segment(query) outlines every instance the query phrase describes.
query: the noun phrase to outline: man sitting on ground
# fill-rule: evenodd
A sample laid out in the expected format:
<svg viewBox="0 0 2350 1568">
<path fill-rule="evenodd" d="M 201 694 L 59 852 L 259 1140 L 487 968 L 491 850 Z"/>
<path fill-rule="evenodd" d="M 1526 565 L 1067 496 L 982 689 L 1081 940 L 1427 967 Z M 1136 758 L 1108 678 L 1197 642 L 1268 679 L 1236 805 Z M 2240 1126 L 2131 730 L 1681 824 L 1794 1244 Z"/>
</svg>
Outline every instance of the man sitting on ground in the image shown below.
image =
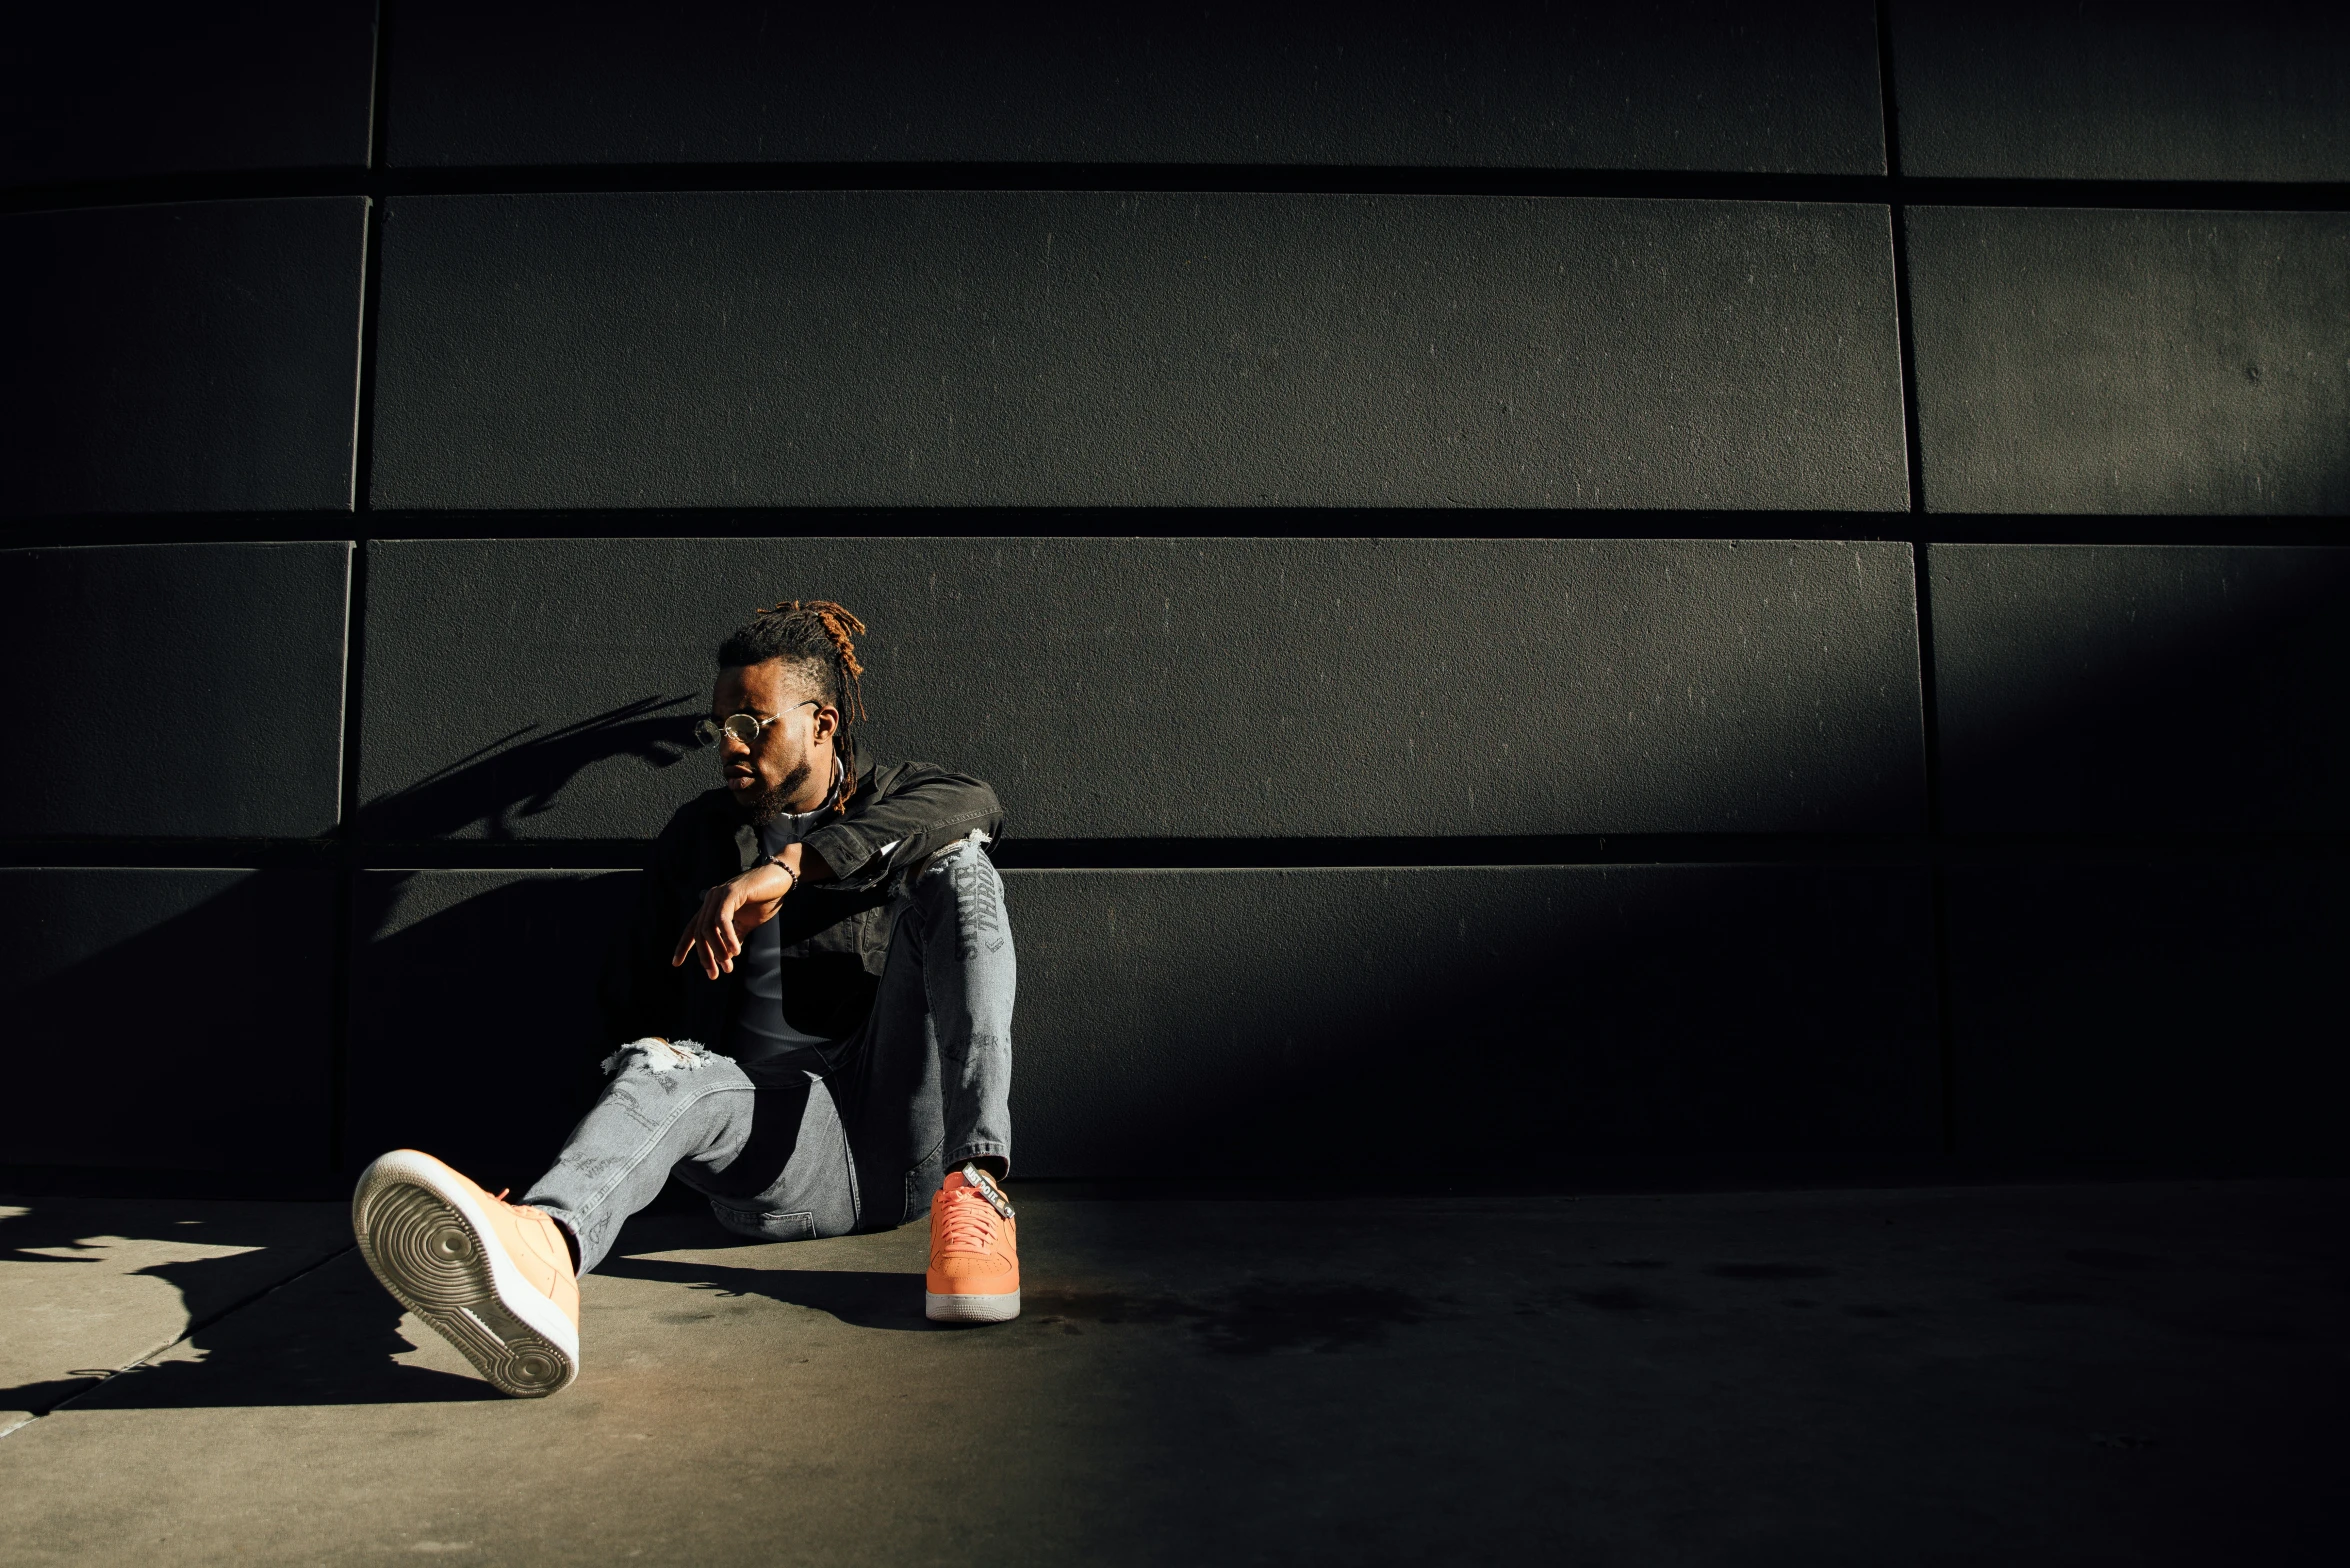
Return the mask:
<svg viewBox="0 0 2350 1568">
<path fill-rule="evenodd" d="M 863 715 L 854 642 L 865 626 L 831 601 L 788 602 L 765 609 L 723 641 L 704 744 L 719 747 L 723 784 L 680 808 L 657 839 L 639 903 L 602 990 L 617 1049 L 600 1099 L 520 1204 L 503 1202 L 431 1156 L 405 1149 L 381 1156 L 360 1177 L 352 1212 L 361 1252 L 384 1286 L 510 1395 L 539 1397 L 568 1385 L 579 1367 L 577 1278 L 603 1259 L 625 1218 L 649 1205 L 672 1174 L 702 1194 L 728 1229 L 767 1241 L 826 1237 L 932 1219 L 925 1313 L 937 1321 L 1000 1322 L 1020 1312 L 1014 1213 L 1000 1186 L 1009 1166 L 1010 1027 L 1017 967 L 999 877 L 983 848 L 1001 831 L 1002 811 L 987 784 L 920 763 L 858 768 L 852 727 Z"/>
</svg>

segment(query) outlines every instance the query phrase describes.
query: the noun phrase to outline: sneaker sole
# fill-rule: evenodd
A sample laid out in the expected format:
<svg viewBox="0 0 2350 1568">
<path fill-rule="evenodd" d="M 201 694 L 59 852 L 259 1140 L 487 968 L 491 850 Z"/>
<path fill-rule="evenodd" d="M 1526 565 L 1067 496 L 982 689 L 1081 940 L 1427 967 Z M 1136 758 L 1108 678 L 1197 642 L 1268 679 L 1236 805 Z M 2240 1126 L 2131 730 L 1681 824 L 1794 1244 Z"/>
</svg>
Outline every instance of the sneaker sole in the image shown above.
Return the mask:
<svg viewBox="0 0 2350 1568">
<path fill-rule="evenodd" d="M 941 1294 L 925 1292 L 925 1315 L 930 1321 L 972 1323 L 988 1323 L 1010 1321 L 1020 1316 L 1021 1299 L 1017 1289 L 1008 1293 L 986 1294 Z"/>
<path fill-rule="evenodd" d="M 353 1199 L 353 1226 L 362 1256 L 385 1289 L 463 1354 L 499 1391 L 518 1398 L 544 1397 L 566 1387 L 578 1374 L 578 1331 L 558 1305 L 524 1281 L 493 1236 L 486 1216 L 441 1162 L 408 1150 L 378 1158 L 362 1176 Z"/>
</svg>

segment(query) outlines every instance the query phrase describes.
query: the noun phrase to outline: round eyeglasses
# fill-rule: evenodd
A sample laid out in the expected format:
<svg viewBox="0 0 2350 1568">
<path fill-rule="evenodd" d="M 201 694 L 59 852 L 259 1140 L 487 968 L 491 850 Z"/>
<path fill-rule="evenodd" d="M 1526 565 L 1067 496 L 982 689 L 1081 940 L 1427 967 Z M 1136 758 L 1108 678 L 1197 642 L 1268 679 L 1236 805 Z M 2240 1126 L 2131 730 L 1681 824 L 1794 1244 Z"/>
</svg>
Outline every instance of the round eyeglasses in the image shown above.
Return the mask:
<svg viewBox="0 0 2350 1568">
<path fill-rule="evenodd" d="M 724 737 L 731 737 L 748 747 L 756 746 L 767 727 L 779 723 L 783 715 L 764 717 L 747 711 L 733 713 L 722 720 L 704 718 L 694 726 L 693 735 L 698 744 L 704 747 L 716 746 Z M 808 699 L 793 706 L 821 706 L 820 700 Z"/>
</svg>

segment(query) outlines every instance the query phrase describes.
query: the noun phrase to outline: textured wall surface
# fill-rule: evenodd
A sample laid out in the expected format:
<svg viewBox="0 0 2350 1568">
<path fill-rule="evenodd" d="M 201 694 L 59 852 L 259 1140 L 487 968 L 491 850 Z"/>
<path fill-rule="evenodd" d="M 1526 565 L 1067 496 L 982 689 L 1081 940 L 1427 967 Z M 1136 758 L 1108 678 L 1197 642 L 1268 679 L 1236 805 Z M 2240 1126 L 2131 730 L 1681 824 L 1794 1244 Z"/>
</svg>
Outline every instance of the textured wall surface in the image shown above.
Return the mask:
<svg viewBox="0 0 2350 1568">
<path fill-rule="evenodd" d="M 296 838 L 326 835 L 339 823 L 349 544 L 193 544 L 0 551 L 0 666 L 9 670 L 15 764 L 0 770 L 0 812 L 15 835 Z"/>
<path fill-rule="evenodd" d="M 2334 1012 L 2350 641 L 2350 29 L 2339 6 L 1672 0 L 1653 6 L 1021 7 L 282 2 L 201 13 L 143 1 L 13 19 L 0 59 L 0 674 L 14 702 L 0 782 L 0 925 L 17 1094 L 0 1096 L 0 1184 L 56 1165 L 326 1182 L 391 1142 L 442 1148 L 497 1183 L 525 1184 L 593 1086 L 592 977 L 655 828 L 712 773 L 687 743 L 719 637 L 758 604 L 831 596 L 868 618 L 868 751 L 960 766 L 999 788 L 1022 977 L 1015 1105 L 1023 1174 L 1149 1176 L 1180 1145 L 1223 1172 L 1325 1179 L 1391 1147 L 1430 1179 L 1545 1185 L 1586 1156 L 1683 1182 L 1835 1169 L 1894 1180 L 2050 1169 L 2341 1170 Z M 103 1087 L 103 1128 L 61 1116 Z"/>
<path fill-rule="evenodd" d="M 364 202 L 349 198 L 193 203 L 0 217 L 0 294 L 20 302 L 0 329 L 0 421 L 9 432 L 9 460 L 0 469 L 0 513 L 345 509 L 351 504 L 360 322 Z"/>
<path fill-rule="evenodd" d="M 2085 211 L 1949 208 L 1907 214 L 1925 499 L 1934 512 L 2264 514 L 2343 513 L 2350 505 L 2350 214 L 2320 213 Z"/>
<path fill-rule="evenodd" d="M 387 216 L 374 504 L 379 507 L 600 507 L 793 505 L 1345 505 L 1898 509 L 1906 503 L 1887 214 L 1870 206 L 1241 194 L 772 193 L 405 198 Z"/>
<path fill-rule="evenodd" d="M 1615 9 L 1477 1 L 1440 8 L 1377 4 L 1332 13 L 1227 5 L 1105 7 L 1070 3 L 984 11 L 944 3 L 782 14 L 753 6 L 689 7 L 655 30 L 633 4 L 413 0 L 401 9 L 390 153 L 396 165 L 846 161 L 1507 166 L 1875 173 L 1883 168 L 1876 37 L 1871 7 L 1846 0 L 1690 0 Z"/>
<path fill-rule="evenodd" d="M 2309 0 L 2235 0 L 2226 6 L 2115 0 L 2060 6 L 2017 0 L 1893 0 L 1891 31 L 1901 147 L 1907 173 L 2061 179 L 2332 181 L 2350 180 L 2350 11 Z"/>
<path fill-rule="evenodd" d="M 369 837 L 641 838 L 715 778 L 709 757 L 687 750 L 690 719 L 706 711 L 716 643 L 756 605 L 785 597 L 836 597 L 868 620 L 870 743 L 881 754 L 947 761 L 991 780 L 1010 804 L 1014 834 L 1045 837 L 1407 835 L 1914 830 L 1923 810 L 1915 617 L 1908 547 L 1881 543 L 818 538 L 391 542 L 372 545 L 362 826 Z"/>
</svg>

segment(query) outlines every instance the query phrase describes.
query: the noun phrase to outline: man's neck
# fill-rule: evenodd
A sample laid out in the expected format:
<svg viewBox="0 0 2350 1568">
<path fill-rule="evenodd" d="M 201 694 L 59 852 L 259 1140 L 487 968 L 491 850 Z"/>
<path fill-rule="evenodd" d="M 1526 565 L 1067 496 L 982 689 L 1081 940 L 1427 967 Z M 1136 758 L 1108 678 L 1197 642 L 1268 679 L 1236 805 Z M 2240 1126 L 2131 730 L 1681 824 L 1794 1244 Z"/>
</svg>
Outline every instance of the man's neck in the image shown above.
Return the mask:
<svg viewBox="0 0 2350 1568">
<path fill-rule="evenodd" d="M 832 802 L 841 787 L 842 769 L 836 754 L 826 764 L 831 782 L 820 792 L 810 787 L 791 799 L 779 802 L 767 800 L 750 803 L 749 811 L 755 822 L 761 826 L 788 816 L 806 816 L 820 811 Z"/>
</svg>

